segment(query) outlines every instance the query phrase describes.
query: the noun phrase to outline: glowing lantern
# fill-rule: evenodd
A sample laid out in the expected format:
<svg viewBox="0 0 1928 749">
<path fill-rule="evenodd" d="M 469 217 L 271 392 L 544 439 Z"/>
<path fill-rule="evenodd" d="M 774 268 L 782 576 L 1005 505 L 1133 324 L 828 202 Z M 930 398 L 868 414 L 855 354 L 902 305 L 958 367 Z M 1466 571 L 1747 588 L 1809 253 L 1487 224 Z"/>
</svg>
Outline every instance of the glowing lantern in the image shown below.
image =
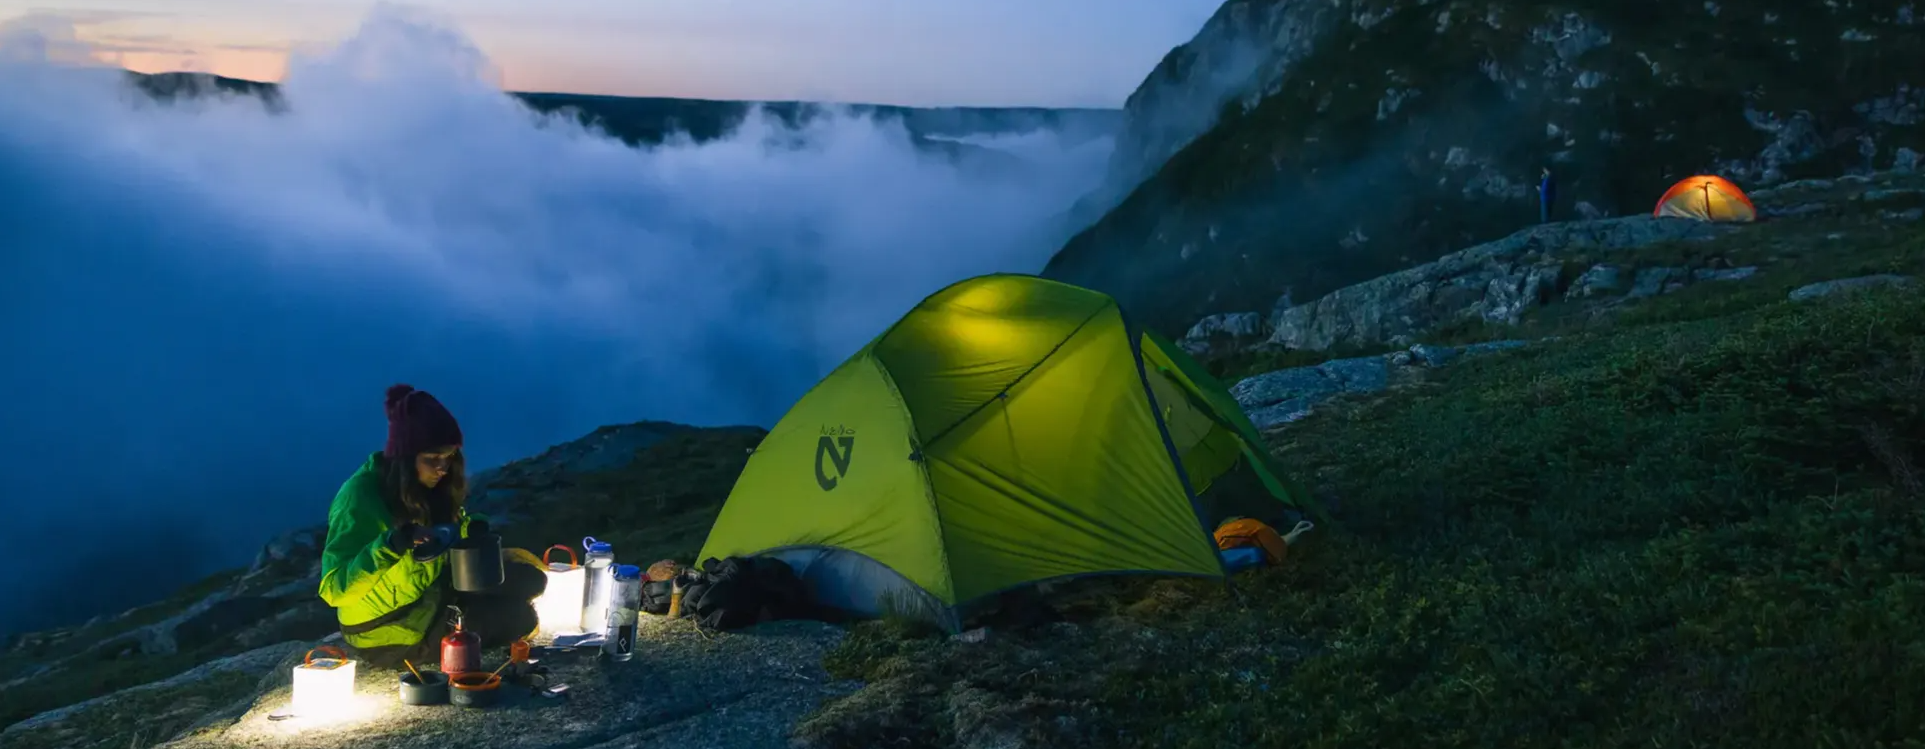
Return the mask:
<svg viewBox="0 0 1928 749">
<path fill-rule="evenodd" d="M 295 713 L 302 716 L 324 716 L 344 712 L 353 702 L 357 662 L 348 659 L 341 649 L 330 646 L 324 646 L 307 652 L 302 664 L 297 665 L 292 672 L 292 706 Z M 318 659 L 314 657 L 316 652 L 332 653 L 335 657 Z"/>
<path fill-rule="evenodd" d="M 542 561 L 549 567 L 545 572 L 547 582 L 543 593 L 532 602 L 538 617 L 538 632 L 550 636 L 581 631 L 582 613 L 587 576 L 587 569 L 579 565 L 574 550 L 566 545 L 555 545 L 546 550 Z M 548 555 L 559 548 L 569 554 L 570 562 L 549 562 Z"/>
</svg>

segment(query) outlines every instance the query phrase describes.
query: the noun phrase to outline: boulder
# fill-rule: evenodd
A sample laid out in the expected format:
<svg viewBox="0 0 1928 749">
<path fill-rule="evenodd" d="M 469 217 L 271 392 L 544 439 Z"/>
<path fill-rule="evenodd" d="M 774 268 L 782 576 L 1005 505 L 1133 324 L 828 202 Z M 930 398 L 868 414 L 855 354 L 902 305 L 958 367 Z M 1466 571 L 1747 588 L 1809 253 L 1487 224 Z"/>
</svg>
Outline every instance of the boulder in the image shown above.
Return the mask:
<svg viewBox="0 0 1928 749">
<path fill-rule="evenodd" d="M 1732 281 L 1743 280 L 1753 277 L 1758 272 L 1758 268 L 1754 266 L 1745 266 L 1732 268 L 1709 268 L 1695 269 L 1692 273 L 1693 280 L 1697 282 L 1708 281 Z"/>
<path fill-rule="evenodd" d="M 1271 331 L 1265 316 L 1255 312 L 1214 314 L 1204 318 L 1194 325 L 1178 343 L 1180 347 L 1196 356 L 1227 349 L 1237 350 L 1265 340 Z"/>
<path fill-rule="evenodd" d="M 1567 299 L 1588 298 L 1624 293 L 1627 289 L 1626 281 L 1620 269 L 1616 266 L 1608 264 L 1595 264 L 1576 278 L 1565 293 Z"/>
<path fill-rule="evenodd" d="M 1789 301 L 1799 302 L 1808 301 L 1838 294 L 1859 292 L 1879 288 L 1917 288 L 1921 285 L 1919 279 L 1894 274 L 1880 274 L 1821 282 L 1805 285 L 1790 292 L 1788 296 Z"/>
<path fill-rule="evenodd" d="M 1457 347 L 1417 344 L 1406 350 L 1383 355 L 1340 359 L 1312 366 L 1283 369 L 1246 378 L 1231 386 L 1231 394 L 1258 429 L 1269 429 L 1285 425 L 1309 415 L 1316 404 L 1340 395 L 1381 392 L 1392 386 L 1394 369 L 1417 364 L 1430 368 L 1443 367 L 1463 356 L 1521 348 L 1531 343 L 1523 340 L 1500 340 Z"/>
<path fill-rule="evenodd" d="M 1676 290 L 1685 284 L 1691 276 L 1689 269 L 1673 267 L 1642 268 L 1636 272 L 1632 287 L 1627 296 L 1631 299 L 1635 299 L 1656 296 Z"/>
<path fill-rule="evenodd" d="M 1733 230 L 1733 226 L 1688 220 L 1634 216 L 1611 219 L 1547 224 L 1520 231 L 1505 238 L 1463 250 L 1430 263 L 1334 291 L 1317 300 L 1280 311 L 1272 321 L 1269 344 L 1291 349 L 1326 350 L 1340 345 L 1379 346 L 1399 336 L 1415 336 L 1448 323 L 1474 319 L 1515 324 L 1524 310 L 1550 300 L 1557 289 L 1558 265 L 1546 259 L 1546 250 L 1613 250 L 1637 248 L 1663 241 L 1710 238 Z M 1619 283 L 1611 272 L 1601 271 L 1594 281 L 1600 284 Z"/>
</svg>

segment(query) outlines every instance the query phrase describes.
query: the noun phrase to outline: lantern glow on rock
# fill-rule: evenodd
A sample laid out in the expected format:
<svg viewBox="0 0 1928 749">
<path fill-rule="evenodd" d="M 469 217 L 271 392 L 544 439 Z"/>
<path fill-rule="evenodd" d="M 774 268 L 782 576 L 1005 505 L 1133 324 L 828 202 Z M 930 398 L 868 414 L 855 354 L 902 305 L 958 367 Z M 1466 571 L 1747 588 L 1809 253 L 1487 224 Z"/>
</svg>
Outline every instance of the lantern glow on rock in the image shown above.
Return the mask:
<svg viewBox="0 0 1928 749">
<path fill-rule="evenodd" d="M 532 602 L 538 617 L 538 632 L 542 635 L 574 634 L 581 631 L 582 611 L 587 580 L 587 569 L 579 565 L 574 550 L 566 545 L 556 545 L 545 551 L 542 561 L 549 566 L 545 573 L 547 580 L 544 592 Z M 569 553 L 570 562 L 549 562 L 548 555 L 557 548 Z"/>
<path fill-rule="evenodd" d="M 339 648 L 324 646 L 307 652 L 303 662 L 292 669 L 292 709 L 299 717 L 341 715 L 353 704 L 357 661 L 349 660 Z M 332 653 L 334 657 L 315 658 L 317 652 Z"/>
</svg>

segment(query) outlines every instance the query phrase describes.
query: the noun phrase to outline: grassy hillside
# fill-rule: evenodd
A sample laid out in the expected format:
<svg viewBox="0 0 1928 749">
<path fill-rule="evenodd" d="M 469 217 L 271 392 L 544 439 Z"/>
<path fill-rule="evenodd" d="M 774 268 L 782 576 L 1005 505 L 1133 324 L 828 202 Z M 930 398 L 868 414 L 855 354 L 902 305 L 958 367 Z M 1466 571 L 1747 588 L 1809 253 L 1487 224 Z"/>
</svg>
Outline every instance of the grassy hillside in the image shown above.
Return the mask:
<svg viewBox="0 0 1928 749">
<path fill-rule="evenodd" d="M 1561 341 L 1452 365 L 1418 386 L 1336 404 L 1272 435 L 1275 454 L 1314 485 L 1340 520 L 1309 535 L 1286 566 L 1238 576 L 1232 588 L 1176 581 L 1133 581 L 1087 586 L 1052 603 L 1048 625 L 993 627 L 983 643 L 939 637 L 896 622 L 861 625 L 833 659 L 833 673 L 870 682 L 863 692 L 825 709 L 801 731 L 822 746 L 1161 746 L 1457 747 L 1920 746 L 1923 697 L 1923 303 L 1919 290 L 1883 290 L 1798 303 L 1785 299 L 1791 286 L 1866 271 L 1922 272 L 1922 228 L 1918 217 L 1897 228 L 1777 234 L 1774 224 L 1719 250 L 1788 259 L 1765 277 L 1653 298 L 1565 330 Z"/>
<path fill-rule="evenodd" d="M 1529 339 L 1601 331 L 1636 323 L 1710 316 L 1774 303 L 1799 286 L 1817 281 L 1877 274 L 1920 275 L 1922 266 L 1922 176 L 1889 172 L 1873 176 L 1864 184 L 1841 180 L 1815 180 L 1756 196 L 1761 209 L 1779 212 L 1710 239 L 1665 241 L 1633 249 L 1546 248 L 1547 261 L 1560 265 L 1560 279 L 1550 304 L 1528 308 L 1517 325 L 1490 323 L 1474 318 L 1418 335 L 1419 343 L 1454 345 L 1501 339 Z M 1666 268 L 1693 270 L 1752 267 L 1759 271 L 1745 281 L 1696 284 L 1669 294 L 1664 304 L 1643 303 L 1614 296 L 1595 299 L 1561 299 L 1583 273 L 1597 265 L 1610 266 L 1630 280 L 1639 269 Z M 1395 347 L 1344 345 L 1332 350 L 1274 350 L 1261 347 L 1237 352 L 1215 352 L 1202 363 L 1228 383 L 1255 374 L 1333 359 L 1386 353 Z"/>
<path fill-rule="evenodd" d="M 1186 145 L 1102 219 L 1066 244 L 1044 273 L 1115 294 L 1158 327 L 1177 335 L 1206 313 L 1265 311 L 1287 290 L 1300 301 L 1506 234 L 1538 219 L 1535 189 L 1543 165 L 1559 175 L 1558 211 L 1571 218 L 1587 206 L 1612 216 L 1645 211 L 1676 179 L 1713 170 L 1753 189 L 1777 180 L 1891 166 L 1900 148 L 1921 148 L 1922 23 L 1896 4 L 1773 2 L 1692 4 L 1583 0 L 1531 4 L 1469 0 L 1417 4 L 1400 0 L 1352 0 L 1328 5 L 1267 0 L 1232 0 L 1248 18 L 1292 18 L 1249 35 L 1306 50 L 1303 59 L 1217 112 L 1217 124 Z"/>
</svg>

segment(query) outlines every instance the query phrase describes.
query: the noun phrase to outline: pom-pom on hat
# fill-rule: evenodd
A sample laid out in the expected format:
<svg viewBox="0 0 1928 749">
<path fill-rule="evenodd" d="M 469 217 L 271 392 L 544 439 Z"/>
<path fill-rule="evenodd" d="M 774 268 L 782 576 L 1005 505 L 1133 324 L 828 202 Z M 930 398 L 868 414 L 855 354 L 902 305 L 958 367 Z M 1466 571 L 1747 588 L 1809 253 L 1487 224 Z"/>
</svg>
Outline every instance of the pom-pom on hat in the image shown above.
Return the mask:
<svg viewBox="0 0 1928 749">
<path fill-rule="evenodd" d="M 412 458 L 422 452 L 436 448 L 451 446 L 459 448 L 462 444 L 462 433 L 456 420 L 446 408 L 428 392 L 417 390 L 408 384 L 395 384 L 386 391 L 385 407 L 388 423 L 388 436 L 383 455 L 391 459 Z"/>
</svg>

